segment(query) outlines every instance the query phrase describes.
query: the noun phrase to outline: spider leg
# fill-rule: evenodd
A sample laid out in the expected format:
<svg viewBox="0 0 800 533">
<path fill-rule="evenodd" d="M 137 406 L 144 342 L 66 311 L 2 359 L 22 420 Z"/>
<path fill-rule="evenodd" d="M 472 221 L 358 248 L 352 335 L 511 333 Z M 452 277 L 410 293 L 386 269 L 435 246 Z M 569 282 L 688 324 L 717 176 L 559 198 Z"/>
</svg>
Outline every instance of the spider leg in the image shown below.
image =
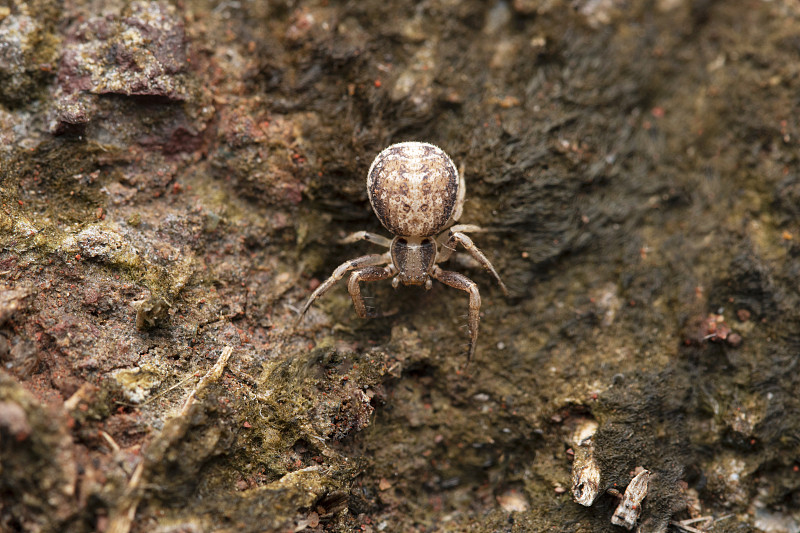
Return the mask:
<svg viewBox="0 0 800 533">
<path fill-rule="evenodd" d="M 360 231 L 351 234 L 338 242 L 342 244 L 347 244 L 362 241 L 366 241 L 380 245 L 389 248 L 391 245 L 392 240 L 377 234 L 364 231 Z"/>
<path fill-rule="evenodd" d="M 314 291 L 301 309 L 293 327 L 297 327 L 307 311 L 314 302 L 344 277 L 346 273 L 352 270 L 368 266 L 374 266 L 391 262 L 391 254 L 388 252 L 383 254 L 373 254 L 360 257 L 350 260 L 342 264 L 334 270 L 333 274 Z"/>
<path fill-rule="evenodd" d="M 462 274 L 455 272 L 442 270 L 438 266 L 434 266 L 431 272 L 432 277 L 446 285 L 470 293 L 468 322 L 470 337 L 470 341 L 467 365 L 475 353 L 478 334 L 479 320 L 480 318 L 479 313 L 481 304 L 481 300 L 477 284 Z"/>
<path fill-rule="evenodd" d="M 436 239 L 436 241 L 440 249 L 441 249 L 437 257 L 437 262 L 443 262 L 449 259 L 454 252 L 456 251 L 454 243 L 450 243 L 448 240 L 453 232 L 467 233 L 486 232 L 486 229 L 476 225 L 464 224 L 456 224 L 448 229 L 448 231 L 441 233 Z"/>
<path fill-rule="evenodd" d="M 450 232 L 475 233 L 484 233 L 488 231 L 480 226 L 472 224 L 457 224 L 449 228 Z"/>
<path fill-rule="evenodd" d="M 457 244 L 462 245 L 467 252 L 475 259 L 495 278 L 504 294 L 507 298 L 509 295 L 507 288 L 499 276 L 492 264 L 467 235 L 459 231 L 455 231 L 452 227 L 448 232 L 449 238 L 442 246 L 442 250 L 437 259 L 437 263 L 447 260 L 455 250 Z M 458 226 L 453 227 L 458 229 Z"/>
<path fill-rule="evenodd" d="M 459 186 L 456 201 L 455 208 L 451 218 L 452 222 L 457 222 L 460 218 L 463 212 L 463 207 L 466 195 L 465 172 L 463 165 L 459 170 Z"/>
<path fill-rule="evenodd" d="M 373 318 L 382 316 L 382 314 L 367 310 L 361 291 L 360 286 L 360 281 L 378 281 L 387 279 L 397 272 L 392 264 L 386 267 L 369 266 L 356 270 L 351 273 L 348 284 L 348 289 L 352 299 L 356 313 L 361 318 Z"/>
</svg>

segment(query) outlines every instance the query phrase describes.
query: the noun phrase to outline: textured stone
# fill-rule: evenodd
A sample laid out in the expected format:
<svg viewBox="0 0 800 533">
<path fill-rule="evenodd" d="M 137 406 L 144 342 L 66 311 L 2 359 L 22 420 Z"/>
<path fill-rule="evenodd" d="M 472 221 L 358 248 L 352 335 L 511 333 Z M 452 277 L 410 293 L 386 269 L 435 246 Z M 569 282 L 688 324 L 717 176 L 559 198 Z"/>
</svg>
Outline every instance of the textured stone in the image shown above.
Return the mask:
<svg viewBox="0 0 800 533">
<path fill-rule="evenodd" d="M 49 46 L 52 39 L 36 18 L 26 14 L 7 15 L 0 22 L 0 100 L 10 104 L 21 104 L 27 102 L 36 94 L 35 90 L 42 77 L 46 76 L 50 68 L 50 62 L 55 58 L 55 49 Z"/>
<path fill-rule="evenodd" d="M 113 94 L 160 96 L 175 100 L 185 100 L 187 96 L 186 82 L 183 75 L 187 61 L 186 55 L 184 25 L 175 8 L 165 3 L 133 2 L 120 16 L 112 15 L 93 18 L 75 27 L 68 37 L 62 58 L 59 74 L 59 84 L 62 91 L 67 94 L 79 91 L 86 91 L 97 94 Z"/>
</svg>

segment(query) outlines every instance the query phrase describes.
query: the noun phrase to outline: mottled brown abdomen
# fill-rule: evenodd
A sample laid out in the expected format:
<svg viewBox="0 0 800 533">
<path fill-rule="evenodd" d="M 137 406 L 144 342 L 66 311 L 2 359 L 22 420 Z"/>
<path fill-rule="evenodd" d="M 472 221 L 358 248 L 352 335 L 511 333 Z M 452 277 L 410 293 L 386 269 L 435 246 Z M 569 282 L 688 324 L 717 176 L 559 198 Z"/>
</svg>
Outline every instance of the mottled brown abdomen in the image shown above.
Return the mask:
<svg viewBox="0 0 800 533">
<path fill-rule="evenodd" d="M 454 212 L 458 197 L 459 179 L 457 169 L 447 154 L 439 148 L 428 143 L 406 142 L 392 145 L 380 152 L 372 164 L 367 177 L 367 188 L 371 204 L 378 218 L 387 230 L 393 234 L 402 236 L 425 237 L 432 236 L 444 229 Z"/>
</svg>

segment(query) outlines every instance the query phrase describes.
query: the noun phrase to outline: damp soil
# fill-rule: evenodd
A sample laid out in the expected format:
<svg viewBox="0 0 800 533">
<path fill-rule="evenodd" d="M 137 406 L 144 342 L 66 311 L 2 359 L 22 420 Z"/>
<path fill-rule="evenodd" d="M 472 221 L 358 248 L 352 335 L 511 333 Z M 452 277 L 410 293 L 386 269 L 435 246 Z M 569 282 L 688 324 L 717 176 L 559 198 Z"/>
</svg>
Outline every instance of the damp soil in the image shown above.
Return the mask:
<svg viewBox="0 0 800 533">
<path fill-rule="evenodd" d="M 609 520 L 639 466 L 652 472 L 637 530 L 795 533 L 800 531 L 800 165 L 800 9 L 795 1 L 583 0 L 454 1 L 164 2 L 13 0 L 0 13 L 0 532 L 432 531 L 625 531 Z M 446 265 L 478 282 L 483 300 L 476 357 L 465 367 L 467 295 L 437 283 L 430 291 L 375 282 L 363 290 L 390 316 L 366 321 L 356 317 L 344 282 L 319 299 L 296 327 L 296 310 L 339 263 L 376 251 L 370 243 L 339 244 L 344 235 L 363 230 L 386 234 L 369 207 L 364 180 L 373 157 L 389 144 L 411 139 L 442 146 L 466 175 L 467 197 L 461 221 L 487 229 L 472 236 L 510 288 L 509 299 L 468 254 L 456 254 Z M 593 458 L 601 475 L 595 503 L 587 508 L 572 500 L 575 428 L 596 422 Z"/>
</svg>

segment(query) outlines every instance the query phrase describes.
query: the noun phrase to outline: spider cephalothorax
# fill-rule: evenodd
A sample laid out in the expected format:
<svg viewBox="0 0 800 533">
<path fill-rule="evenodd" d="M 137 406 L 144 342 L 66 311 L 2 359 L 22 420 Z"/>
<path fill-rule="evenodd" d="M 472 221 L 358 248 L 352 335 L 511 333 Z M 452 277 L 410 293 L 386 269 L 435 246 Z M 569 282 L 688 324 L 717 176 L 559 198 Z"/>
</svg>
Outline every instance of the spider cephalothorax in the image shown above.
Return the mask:
<svg viewBox="0 0 800 533">
<path fill-rule="evenodd" d="M 363 318 L 378 316 L 367 309 L 360 291 L 360 281 L 376 281 L 392 278 L 392 285 L 396 288 L 400 285 L 423 285 L 427 289 L 431 289 L 433 279 L 469 293 L 469 323 L 470 336 L 469 359 L 475 353 L 481 300 L 477 285 L 467 277 L 457 272 L 442 270 L 437 264 L 449 259 L 458 243 L 494 276 L 506 296 L 508 292 L 493 266 L 465 233 L 483 231 L 479 226 L 455 224 L 461 216 L 465 194 L 464 180 L 448 155 L 441 149 L 431 144 L 416 142 L 405 142 L 389 146 L 376 157 L 370 168 L 367 179 L 367 189 L 371 204 L 378 218 L 386 229 L 394 235 L 393 239 L 362 231 L 349 235 L 343 242 L 369 241 L 390 248 L 387 253 L 362 256 L 340 265 L 327 280 L 314 291 L 300 311 L 299 321 L 315 300 L 351 271 L 348 287 L 357 315 Z M 447 231 L 436 237 L 441 232 L 449 227 Z"/>
</svg>

